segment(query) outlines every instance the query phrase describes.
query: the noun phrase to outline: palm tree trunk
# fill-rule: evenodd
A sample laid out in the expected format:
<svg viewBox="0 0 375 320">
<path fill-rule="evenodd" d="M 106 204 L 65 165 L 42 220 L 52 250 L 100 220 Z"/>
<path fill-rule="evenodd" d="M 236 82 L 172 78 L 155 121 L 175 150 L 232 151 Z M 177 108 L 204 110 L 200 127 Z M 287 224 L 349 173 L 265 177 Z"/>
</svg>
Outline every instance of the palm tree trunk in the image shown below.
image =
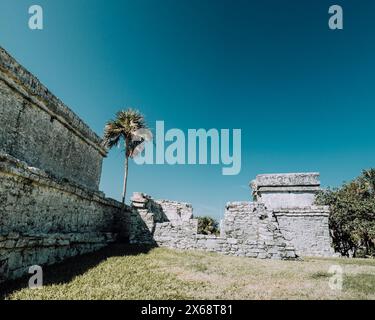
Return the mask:
<svg viewBox="0 0 375 320">
<path fill-rule="evenodd" d="M 125 171 L 124 175 L 123 188 L 122 201 L 123 209 L 125 206 L 125 201 L 127 185 L 128 169 L 128 156 L 125 156 Z"/>
</svg>

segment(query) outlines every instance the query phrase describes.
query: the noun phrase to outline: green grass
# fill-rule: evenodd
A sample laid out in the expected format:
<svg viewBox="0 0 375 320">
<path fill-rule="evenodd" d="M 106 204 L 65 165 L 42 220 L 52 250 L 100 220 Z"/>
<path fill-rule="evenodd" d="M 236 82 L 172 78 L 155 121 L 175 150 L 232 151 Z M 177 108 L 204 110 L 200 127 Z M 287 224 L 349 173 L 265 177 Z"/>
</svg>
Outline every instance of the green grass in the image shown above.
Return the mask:
<svg viewBox="0 0 375 320">
<path fill-rule="evenodd" d="M 44 288 L 31 290 L 26 287 L 29 278 L 24 278 L 0 288 L 0 295 L 6 299 L 172 299 L 375 299 L 375 260 L 357 259 L 338 259 L 306 258 L 302 261 L 289 261 L 265 260 L 225 256 L 217 254 L 195 251 L 180 251 L 161 248 L 146 248 L 115 245 L 98 252 L 71 259 L 59 265 L 44 268 Z M 331 276 L 328 272 L 331 265 L 341 265 L 344 274 L 342 291 L 329 289 L 329 280 Z"/>
<path fill-rule="evenodd" d="M 350 275 L 345 278 L 344 281 L 344 288 L 349 291 L 353 291 L 358 293 L 359 294 L 365 294 L 370 296 L 374 296 L 375 290 L 375 278 L 374 274 L 370 274 L 363 273 L 363 274 L 354 275 L 354 276 Z"/>
</svg>

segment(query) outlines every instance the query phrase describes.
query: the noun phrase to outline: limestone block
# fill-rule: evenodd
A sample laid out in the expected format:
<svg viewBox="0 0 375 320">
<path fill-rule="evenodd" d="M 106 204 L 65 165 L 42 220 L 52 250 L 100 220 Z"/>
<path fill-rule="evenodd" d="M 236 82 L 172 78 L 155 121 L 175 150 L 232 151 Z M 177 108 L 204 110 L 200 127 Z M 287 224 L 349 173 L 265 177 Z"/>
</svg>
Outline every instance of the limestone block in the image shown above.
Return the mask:
<svg viewBox="0 0 375 320">
<path fill-rule="evenodd" d="M 319 173 L 292 173 L 288 174 L 269 174 L 259 175 L 250 183 L 253 190 L 253 193 L 257 201 L 264 203 L 269 209 L 276 208 L 280 208 L 307 207 L 313 205 L 316 192 L 320 190 Z"/>
</svg>

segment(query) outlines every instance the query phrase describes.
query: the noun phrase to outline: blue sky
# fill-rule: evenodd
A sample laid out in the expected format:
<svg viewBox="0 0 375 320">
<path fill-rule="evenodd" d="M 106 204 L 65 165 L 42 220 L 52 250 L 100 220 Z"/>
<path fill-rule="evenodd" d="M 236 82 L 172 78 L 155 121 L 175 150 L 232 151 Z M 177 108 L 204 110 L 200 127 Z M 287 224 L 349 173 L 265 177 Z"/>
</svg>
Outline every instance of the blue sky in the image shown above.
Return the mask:
<svg viewBox="0 0 375 320">
<path fill-rule="evenodd" d="M 353 1 L 292 1 L 149 0 L 115 1 L 65 0 L 0 0 L 0 44 L 37 77 L 101 136 L 106 121 L 118 110 L 131 105 L 144 113 L 150 126 L 154 128 L 156 120 L 164 120 L 167 128 L 242 129 L 242 172 L 236 176 L 221 176 L 221 166 L 177 166 L 161 165 L 139 166 L 131 163 L 128 191 L 143 191 L 157 198 L 169 198 L 193 203 L 196 213 L 222 217 L 226 201 L 250 199 L 249 181 L 258 173 L 320 171 L 323 186 L 335 186 L 358 175 L 363 168 L 375 167 L 374 117 L 375 113 L 375 2 L 371 0 Z M 119 199 L 122 187 L 123 158 L 119 150 L 113 150 L 104 161 L 101 188 L 109 196 Z M 328 7 L 333 4 L 343 5 L 344 13 L 344 30 L 334 32 L 328 28 Z M 28 7 L 37 3 L 44 8 L 44 31 L 31 31 L 28 27 Z"/>
</svg>

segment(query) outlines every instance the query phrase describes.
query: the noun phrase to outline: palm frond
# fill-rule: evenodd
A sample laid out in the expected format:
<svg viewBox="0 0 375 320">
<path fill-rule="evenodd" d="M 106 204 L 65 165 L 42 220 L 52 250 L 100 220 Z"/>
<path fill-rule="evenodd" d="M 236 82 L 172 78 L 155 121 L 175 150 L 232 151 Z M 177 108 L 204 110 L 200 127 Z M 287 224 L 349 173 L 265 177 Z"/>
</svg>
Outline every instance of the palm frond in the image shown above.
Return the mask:
<svg viewBox="0 0 375 320">
<path fill-rule="evenodd" d="M 127 156 L 134 156 L 135 152 L 133 151 L 145 140 L 139 139 L 137 132 L 141 129 L 147 129 L 144 117 L 138 110 L 133 109 L 129 108 L 129 109 L 119 111 L 116 115 L 116 119 L 108 121 L 104 129 L 103 145 L 108 148 L 112 148 L 114 146 L 118 146 L 121 140 L 124 140 L 125 143 L 126 153 Z"/>
</svg>

